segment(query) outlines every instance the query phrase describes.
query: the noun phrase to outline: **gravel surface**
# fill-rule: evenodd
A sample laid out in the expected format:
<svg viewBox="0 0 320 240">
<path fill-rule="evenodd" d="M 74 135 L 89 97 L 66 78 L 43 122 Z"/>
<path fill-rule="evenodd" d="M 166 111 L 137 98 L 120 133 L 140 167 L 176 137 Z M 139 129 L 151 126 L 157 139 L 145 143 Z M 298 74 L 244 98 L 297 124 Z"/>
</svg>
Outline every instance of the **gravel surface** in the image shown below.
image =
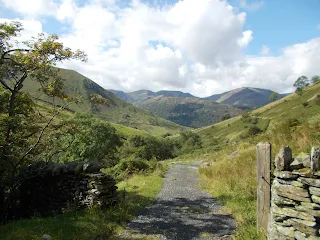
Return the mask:
<svg viewBox="0 0 320 240">
<path fill-rule="evenodd" d="M 199 189 L 197 179 L 198 178 L 197 171 L 200 163 L 193 164 L 176 164 L 170 167 L 165 176 L 164 184 L 156 199 L 152 205 L 142 210 L 137 217 L 128 224 L 128 229 L 134 230 L 142 234 L 155 235 L 162 239 L 188 240 L 199 239 L 227 239 L 235 228 L 235 222 L 231 215 L 217 213 L 221 208 L 213 198 L 207 193 Z"/>
</svg>

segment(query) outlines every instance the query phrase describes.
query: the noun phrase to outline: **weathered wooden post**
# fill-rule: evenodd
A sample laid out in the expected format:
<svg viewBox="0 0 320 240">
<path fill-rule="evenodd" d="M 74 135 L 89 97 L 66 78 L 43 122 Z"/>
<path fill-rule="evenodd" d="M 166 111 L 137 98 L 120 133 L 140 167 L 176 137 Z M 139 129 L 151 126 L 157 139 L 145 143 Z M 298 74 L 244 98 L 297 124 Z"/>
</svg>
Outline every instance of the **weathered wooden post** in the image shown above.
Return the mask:
<svg viewBox="0 0 320 240">
<path fill-rule="evenodd" d="M 266 142 L 266 143 L 261 142 L 256 146 L 257 160 L 257 178 L 258 182 L 257 195 L 257 229 L 267 232 L 270 208 L 271 196 L 271 144 Z"/>
</svg>

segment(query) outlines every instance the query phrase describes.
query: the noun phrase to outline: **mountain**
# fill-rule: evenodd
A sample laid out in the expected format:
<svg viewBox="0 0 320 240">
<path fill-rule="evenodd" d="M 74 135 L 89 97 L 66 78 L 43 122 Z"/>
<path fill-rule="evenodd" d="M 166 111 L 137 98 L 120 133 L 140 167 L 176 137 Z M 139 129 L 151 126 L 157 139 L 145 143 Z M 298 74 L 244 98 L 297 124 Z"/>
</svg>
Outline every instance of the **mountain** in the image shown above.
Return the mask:
<svg viewBox="0 0 320 240">
<path fill-rule="evenodd" d="M 250 113 L 250 117 L 245 120 L 240 116 L 221 122 L 214 124 L 214 125 L 195 130 L 202 138 L 205 147 L 212 147 L 215 142 L 221 143 L 241 141 L 242 136 L 248 132 L 248 128 L 254 124 L 262 130 L 268 132 L 272 131 L 278 123 L 285 122 L 289 125 L 308 123 L 320 124 L 320 107 L 319 103 L 320 91 L 320 84 L 316 84 L 308 87 L 303 90 L 302 96 L 293 93 L 284 97 L 277 101 L 268 104 L 260 108 L 254 110 Z M 318 133 L 314 133 L 314 138 L 319 139 Z M 282 135 L 279 135 L 281 141 L 284 141 Z M 291 139 L 285 139 L 285 141 L 289 141 Z M 266 139 L 261 140 L 265 141 Z"/>
<path fill-rule="evenodd" d="M 180 97 L 187 98 L 185 97 L 193 98 L 197 98 L 189 93 L 185 93 L 180 91 L 176 91 L 162 90 L 157 92 L 153 92 L 149 90 L 140 90 L 132 92 L 126 93 L 122 91 L 114 90 L 109 90 L 112 92 L 120 98 L 131 103 L 138 104 L 140 104 L 154 97 L 162 96 L 171 97 Z"/>
<path fill-rule="evenodd" d="M 146 131 L 151 134 L 158 135 L 166 133 L 177 133 L 186 128 L 177 124 L 153 115 L 147 111 L 139 108 L 121 99 L 111 92 L 103 88 L 88 78 L 72 70 L 63 69 L 59 69 L 59 74 L 65 81 L 65 91 L 70 95 L 76 97 L 81 97 L 83 99 L 82 104 L 73 104 L 67 107 L 73 111 L 90 113 L 104 120 L 137 129 Z M 52 103 L 52 99 L 36 90 L 40 87 L 38 83 L 30 79 L 26 79 L 23 89 L 24 91 L 28 92 L 36 98 Z M 92 107 L 90 97 L 93 94 L 98 94 L 108 100 L 109 106 L 101 105 Z M 64 103 L 60 100 L 56 100 L 55 103 L 61 105 Z"/>
<path fill-rule="evenodd" d="M 242 111 L 230 105 L 221 104 L 213 101 L 207 100 L 202 100 L 197 98 L 187 97 L 170 97 L 161 95 L 149 99 L 137 105 L 151 112 L 156 115 L 174 122 L 181 125 L 196 128 L 207 126 L 221 120 L 222 117 L 227 114 L 231 117 L 238 116 Z"/>
<path fill-rule="evenodd" d="M 246 87 L 244 88 L 240 88 L 236 89 L 220 94 L 216 94 L 206 98 L 203 99 L 208 100 L 212 100 L 221 103 L 233 105 L 239 108 L 246 109 L 252 109 L 261 107 L 269 103 L 270 103 L 269 97 L 272 92 L 273 94 L 273 91 L 265 89 L 254 88 L 250 88 Z M 279 94 L 278 100 L 279 99 L 287 95 L 288 94 Z"/>
</svg>

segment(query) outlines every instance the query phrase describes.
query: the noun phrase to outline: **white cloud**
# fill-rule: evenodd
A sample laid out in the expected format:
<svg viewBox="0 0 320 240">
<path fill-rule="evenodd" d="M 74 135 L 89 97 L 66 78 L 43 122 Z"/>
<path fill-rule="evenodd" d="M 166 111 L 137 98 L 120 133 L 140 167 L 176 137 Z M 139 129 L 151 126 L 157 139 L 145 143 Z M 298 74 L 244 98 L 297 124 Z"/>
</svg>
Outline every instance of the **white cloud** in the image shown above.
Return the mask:
<svg viewBox="0 0 320 240">
<path fill-rule="evenodd" d="M 59 37 L 67 46 L 83 49 L 88 55 L 89 61 L 85 63 L 74 61 L 65 62 L 62 66 L 76 70 L 95 81 L 104 87 L 129 91 L 141 89 L 159 90 L 163 89 L 180 90 L 199 96 L 207 96 L 212 94 L 246 86 L 266 88 L 281 92 L 293 91 L 292 84 L 301 75 L 311 76 L 319 73 L 317 64 L 320 60 L 320 38 L 314 39 L 308 42 L 294 45 L 283 49 L 280 55 L 276 57 L 267 56 L 271 50 L 266 46 L 262 46 L 261 57 L 248 57 L 243 54 L 243 49 L 249 45 L 254 35 L 251 30 L 243 30 L 246 19 L 246 13 L 236 13 L 226 1 L 212 0 L 184 0 L 172 5 L 167 5 L 161 8 L 145 4 L 135 0 L 126 8 L 121 8 L 117 5 L 117 1 L 105 0 L 91 0 L 80 6 L 76 0 L 62 0 L 50 2 L 55 5 L 54 16 L 64 24 L 69 24 L 71 31 Z M 34 20 L 25 22 L 28 26 L 28 36 L 42 29 L 41 22 Z M 35 9 L 23 12 L 28 19 L 31 13 L 35 16 L 40 16 Z M 53 16 L 48 9 L 43 13 Z"/>
<path fill-rule="evenodd" d="M 4 6 L 29 17 L 33 17 L 43 15 L 55 15 L 57 11 L 57 4 L 52 0 L 32 0 L 32 2 L 27 0 L 0 0 L 0 1 Z"/>
<path fill-rule="evenodd" d="M 13 19 L 10 19 L 0 18 L 0 23 L 16 21 L 21 22 L 23 25 L 23 30 L 20 35 L 22 36 L 18 36 L 18 39 L 23 41 L 25 40 L 29 40 L 33 37 L 38 35 L 38 34 L 43 32 L 42 26 L 41 22 L 34 20 L 25 20 L 17 18 Z"/>
<path fill-rule="evenodd" d="M 256 11 L 260 9 L 264 4 L 264 1 L 259 1 L 253 2 L 249 4 L 246 0 L 240 0 L 240 7 L 247 10 L 252 11 Z"/>
<path fill-rule="evenodd" d="M 260 52 L 261 55 L 269 55 L 270 53 L 270 48 L 268 46 L 264 45 L 263 45 Z"/>
</svg>

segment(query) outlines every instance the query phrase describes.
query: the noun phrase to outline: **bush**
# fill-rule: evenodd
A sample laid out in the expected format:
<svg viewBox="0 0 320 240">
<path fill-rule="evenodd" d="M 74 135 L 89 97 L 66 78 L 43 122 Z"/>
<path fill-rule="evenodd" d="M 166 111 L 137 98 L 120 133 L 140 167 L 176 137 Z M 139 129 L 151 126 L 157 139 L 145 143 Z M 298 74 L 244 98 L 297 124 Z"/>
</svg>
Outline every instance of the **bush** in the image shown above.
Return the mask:
<svg viewBox="0 0 320 240">
<path fill-rule="evenodd" d="M 231 118 L 230 114 L 228 113 L 226 113 L 226 115 L 225 113 L 221 119 L 221 121 L 223 121 Z"/>
<path fill-rule="evenodd" d="M 138 158 L 149 160 L 154 158 L 158 160 L 163 160 L 175 157 L 175 143 L 173 140 L 169 139 L 157 138 L 150 135 L 143 136 L 139 135 L 135 135 L 130 137 L 121 149 L 121 158 L 127 158 L 131 156 Z"/>
<path fill-rule="evenodd" d="M 291 118 L 287 120 L 284 124 L 290 127 L 291 128 L 293 128 L 299 126 L 301 124 L 299 120 L 295 118 Z"/>
<path fill-rule="evenodd" d="M 249 111 L 244 111 L 246 112 L 243 112 L 241 116 L 242 116 L 241 121 L 242 119 L 242 122 L 246 123 L 250 123 L 252 119 Z"/>
<path fill-rule="evenodd" d="M 304 102 L 302 103 L 303 107 L 307 108 L 306 107 L 310 104 L 308 102 Z"/>
<path fill-rule="evenodd" d="M 155 171 L 158 169 L 162 169 L 163 167 L 161 164 L 156 161 L 145 161 L 147 160 L 132 157 L 130 158 L 121 160 L 118 164 L 111 168 L 107 169 L 103 169 L 103 172 L 109 174 L 114 178 L 117 180 L 123 180 L 129 176 L 136 173 L 150 173 Z"/>
<path fill-rule="evenodd" d="M 254 136 L 259 134 L 263 132 L 262 131 L 259 127 L 255 126 L 251 126 L 248 130 L 248 135 L 250 136 Z"/>
<path fill-rule="evenodd" d="M 315 100 L 315 103 L 318 105 L 320 105 L 320 94 L 318 94 Z"/>
</svg>

